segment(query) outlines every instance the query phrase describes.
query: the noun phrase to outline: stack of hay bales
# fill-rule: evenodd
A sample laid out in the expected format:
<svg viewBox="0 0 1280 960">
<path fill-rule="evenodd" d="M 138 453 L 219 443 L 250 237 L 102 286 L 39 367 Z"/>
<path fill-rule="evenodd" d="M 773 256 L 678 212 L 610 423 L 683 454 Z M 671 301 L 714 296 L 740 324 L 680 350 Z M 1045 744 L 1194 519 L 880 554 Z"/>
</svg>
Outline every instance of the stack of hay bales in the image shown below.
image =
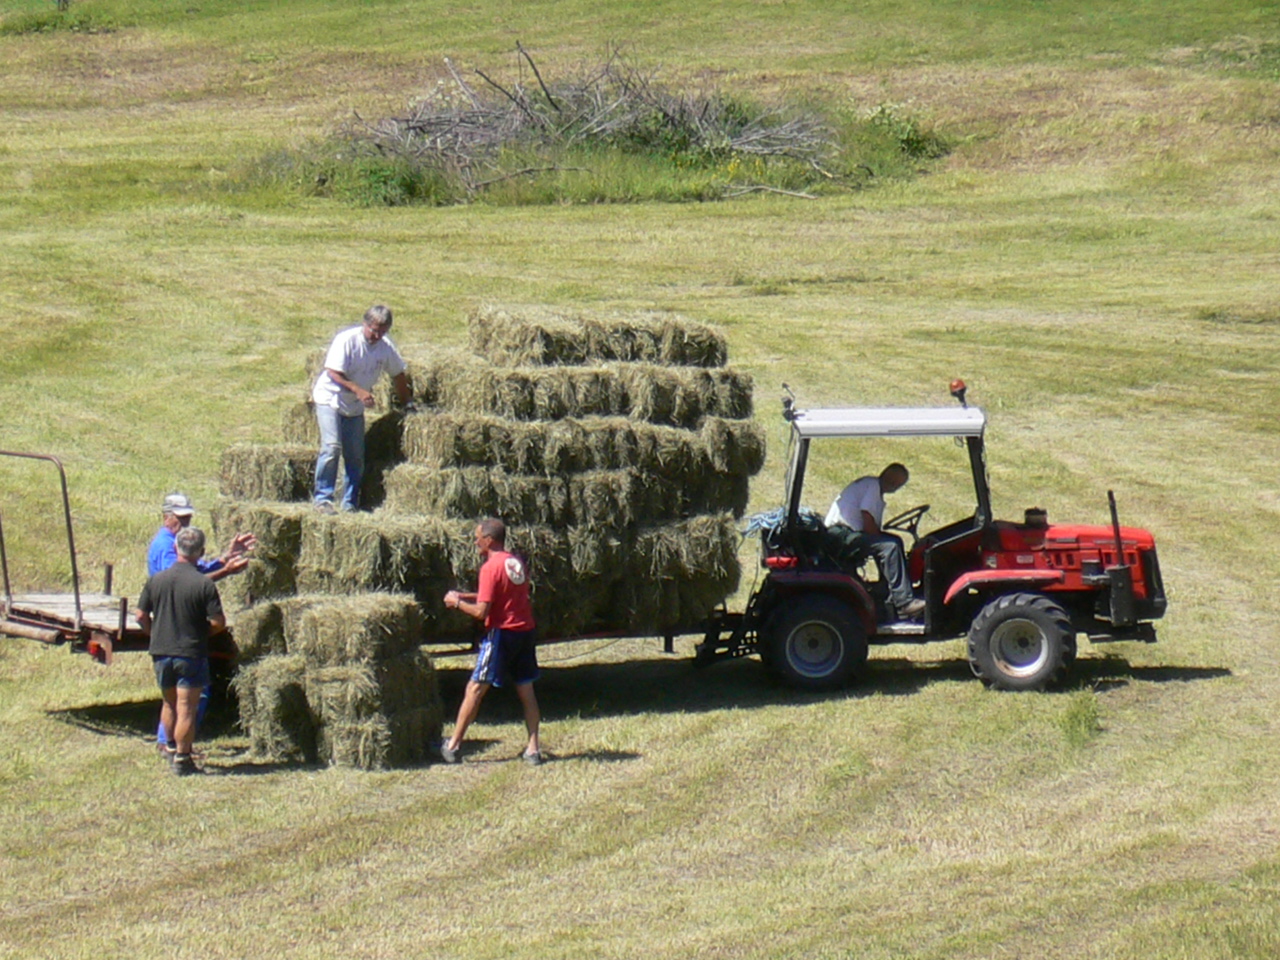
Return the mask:
<svg viewBox="0 0 1280 960">
<path fill-rule="evenodd" d="M 253 754 L 282 761 L 327 762 L 370 769 L 423 761 L 442 727 L 442 710 L 434 669 L 420 647 L 425 640 L 420 609 L 410 596 L 371 593 L 344 597 L 309 595 L 260 603 L 239 613 L 235 627 L 242 658 L 235 684 L 240 703 L 242 724 L 249 733 Z"/>
<path fill-rule="evenodd" d="M 368 477 L 361 501 L 374 512 L 323 516 L 307 505 L 318 437 L 310 404 L 300 403 L 284 415 L 284 444 L 228 448 L 222 462 L 223 501 L 214 518 L 219 537 L 250 529 L 260 538 L 257 554 L 247 573 L 223 582 L 232 605 L 246 608 L 236 623 L 284 622 L 284 650 L 271 649 L 257 670 L 286 692 L 275 699 L 249 696 L 255 716 L 241 714 L 260 753 L 351 762 L 369 752 L 325 750 L 333 736 L 300 734 L 296 745 L 279 736 L 260 704 L 293 717 L 300 692 L 316 716 L 317 672 L 337 665 L 306 659 L 304 639 L 288 640 L 288 624 L 324 596 L 350 603 L 367 594 L 393 593 L 416 598 L 428 641 L 474 636 L 474 622 L 441 604 L 448 588 L 473 589 L 478 562 L 471 536 L 477 518 L 493 514 L 509 524 L 508 548 L 525 556 L 533 576 L 535 614 L 543 639 L 616 631 L 657 635 L 693 628 L 738 585 L 738 534 L 733 520 L 746 510 L 749 480 L 764 460 L 764 434 L 753 420 L 750 376 L 728 367 L 725 339 L 709 327 L 668 315 L 584 316 L 533 308 L 481 307 L 470 316 L 471 353 L 400 344 L 420 411 L 406 416 L 392 409 L 387 380 L 375 391 L 383 414 L 367 424 Z M 376 739 L 365 738 L 381 766 L 414 751 L 390 745 L 379 755 Z M 390 683 L 387 670 L 364 675 L 360 682 Z M 312 378 L 323 359 L 317 355 L 307 370 Z M 396 723 L 383 725 L 394 742 Z"/>
</svg>

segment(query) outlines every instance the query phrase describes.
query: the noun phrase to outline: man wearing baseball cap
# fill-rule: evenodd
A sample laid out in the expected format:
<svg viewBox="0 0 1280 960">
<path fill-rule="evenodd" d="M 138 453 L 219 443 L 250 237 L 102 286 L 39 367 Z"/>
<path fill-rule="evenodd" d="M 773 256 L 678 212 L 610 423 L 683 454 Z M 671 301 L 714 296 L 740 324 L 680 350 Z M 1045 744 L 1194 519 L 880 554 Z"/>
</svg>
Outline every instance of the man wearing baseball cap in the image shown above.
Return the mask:
<svg viewBox="0 0 1280 960">
<path fill-rule="evenodd" d="M 162 506 L 162 524 L 148 549 L 147 568 L 149 580 L 178 562 L 176 538 L 179 532 L 189 527 L 195 511 L 190 499 L 183 493 L 172 493 L 165 497 Z M 206 559 L 202 556 L 189 561 L 200 573 L 213 580 L 241 572 L 249 562 L 249 554 L 256 546 L 256 537 L 251 533 L 240 533 L 234 537 L 228 550 L 221 558 Z M 228 635 L 220 634 L 209 658 L 214 673 L 221 677 L 229 677 L 235 654 L 234 644 L 228 645 Z M 197 726 L 204 720 L 214 693 L 212 678 L 202 691 L 195 720 Z M 157 730 L 157 745 L 163 757 L 172 758 L 176 744 L 170 741 L 161 720 Z"/>
<path fill-rule="evenodd" d="M 165 497 L 162 506 L 162 525 L 150 545 L 147 559 L 148 577 L 154 576 L 177 561 L 175 538 L 178 531 L 189 525 L 195 511 L 190 499 L 182 493 L 172 493 Z M 242 571 L 248 564 L 248 555 L 256 546 L 256 537 L 251 533 L 240 533 L 234 537 L 228 550 L 221 558 L 201 559 L 196 566 L 200 571 L 214 580 Z"/>
</svg>

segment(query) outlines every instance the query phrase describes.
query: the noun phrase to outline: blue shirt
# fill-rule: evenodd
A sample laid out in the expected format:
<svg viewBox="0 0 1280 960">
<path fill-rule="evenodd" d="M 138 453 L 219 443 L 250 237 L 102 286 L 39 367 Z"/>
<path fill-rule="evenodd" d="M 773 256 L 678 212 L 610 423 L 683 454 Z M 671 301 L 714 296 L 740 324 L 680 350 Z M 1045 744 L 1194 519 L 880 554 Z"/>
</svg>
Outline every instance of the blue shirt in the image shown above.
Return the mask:
<svg viewBox="0 0 1280 960">
<path fill-rule="evenodd" d="M 151 577 L 175 564 L 177 560 L 175 533 L 166 527 L 161 527 L 149 547 L 147 560 L 148 576 Z M 194 564 L 201 573 L 208 574 L 222 568 L 223 564 L 220 559 L 202 559 Z"/>
</svg>

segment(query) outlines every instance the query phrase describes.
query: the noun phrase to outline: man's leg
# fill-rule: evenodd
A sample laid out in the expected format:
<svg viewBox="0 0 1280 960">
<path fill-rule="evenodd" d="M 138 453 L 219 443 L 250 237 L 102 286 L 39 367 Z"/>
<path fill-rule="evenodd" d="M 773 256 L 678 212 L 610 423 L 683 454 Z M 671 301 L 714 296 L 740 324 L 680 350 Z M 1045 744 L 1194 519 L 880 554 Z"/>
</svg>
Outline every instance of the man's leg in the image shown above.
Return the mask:
<svg viewBox="0 0 1280 960">
<path fill-rule="evenodd" d="M 491 684 L 470 680 L 467 685 L 462 703 L 459 710 L 452 735 L 446 745 L 447 750 L 455 751 L 460 747 L 467 729 L 477 718 L 482 700 L 490 688 Z"/>
<path fill-rule="evenodd" d="M 865 547 L 875 558 L 880 571 L 888 586 L 893 604 L 899 612 L 903 611 L 913 599 L 912 586 L 907 576 L 904 556 L 901 542 L 896 537 L 886 534 L 865 535 L 861 538 Z"/>
<path fill-rule="evenodd" d="M 176 719 L 176 691 L 177 677 L 173 670 L 173 662 L 171 658 L 163 657 L 153 657 L 153 668 L 157 683 L 162 695 L 162 702 L 157 733 L 157 741 L 162 754 L 171 755 L 174 742 L 174 730 Z"/>
<path fill-rule="evenodd" d="M 526 727 L 529 737 L 527 747 L 525 751 L 526 755 L 535 755 L 540 754 L 539 730 L 540 726 L 540 712 L 532 682 L 517 684 L 516 690 L 523 707 Z"/>
<path fill-rule="evenodd" d="M 316 411 L 317 422 L 320 433 L 320 448 L 316 464 L 313 491 L 313 500 L 317 505 L 327 503 L 332 505 L 338 470 L 338 461 L 342 451 L 342 443 L 338 421 L 340 417 L 335 407 L 317 406 Z"/>
<path fill-rule="evenodd" d="M 365 432 L 364 416 L 346 417 L 339 416 L 342 453 L 344 464 L 346 484 L 341 506 L 343 510 L 355 511 L 358 507 L 364 468 Z"/>
<path fill-rule="evenodd" d="M 177 746 L 176 757 L 190 757 L 196 729 L 196 717 L 199 701 L 203 691 L 203 686 L 185 686 L 179 685 L 176 690 L 176 719 L 174 731 Z"/>
<path fill-rule="evenodd" d="M 166 751 L 170 748 L 176 748 L 175 738 L 177 691 L 177 687 L 170 687 L 161 689 L 163 699 L 162 704 L 158 736 L 162 744 L 166 747 Z"/>
</svg>

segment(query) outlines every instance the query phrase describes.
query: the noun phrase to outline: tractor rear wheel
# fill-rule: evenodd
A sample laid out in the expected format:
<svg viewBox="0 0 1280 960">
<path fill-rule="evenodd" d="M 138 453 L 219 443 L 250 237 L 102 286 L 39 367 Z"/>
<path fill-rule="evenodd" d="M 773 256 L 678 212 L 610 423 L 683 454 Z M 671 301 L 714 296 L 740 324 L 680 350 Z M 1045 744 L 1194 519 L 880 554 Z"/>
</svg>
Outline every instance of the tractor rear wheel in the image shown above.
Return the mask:
<svg viewBox="0 0 1280 960">
<path fill-rule="evenodd" d="M 999 597 L 986 605 L 971 624 L 968 640 L 968 652 L 971 669 L 975 675 L 996 689 L 1016 691 L 1041 690 L 1061 680 L 1075 656 L 1075 635 L 1068 616 L 1061 607 L 1044 596 L 1035 594 L 1013 594 Z"/>
<path fill-rule="evenodd" d="M 867 660 L 868 648 L 865 630 L 855 611 L 847 604 L 827 595 L 812 595 L 799 598 L 793 603 L 781 606 L 771 615 L 764 629 L 763 658 L 772 675 L 784 684 L 805 689 L 828 689 L 842 685 Z"/>
</svg>

